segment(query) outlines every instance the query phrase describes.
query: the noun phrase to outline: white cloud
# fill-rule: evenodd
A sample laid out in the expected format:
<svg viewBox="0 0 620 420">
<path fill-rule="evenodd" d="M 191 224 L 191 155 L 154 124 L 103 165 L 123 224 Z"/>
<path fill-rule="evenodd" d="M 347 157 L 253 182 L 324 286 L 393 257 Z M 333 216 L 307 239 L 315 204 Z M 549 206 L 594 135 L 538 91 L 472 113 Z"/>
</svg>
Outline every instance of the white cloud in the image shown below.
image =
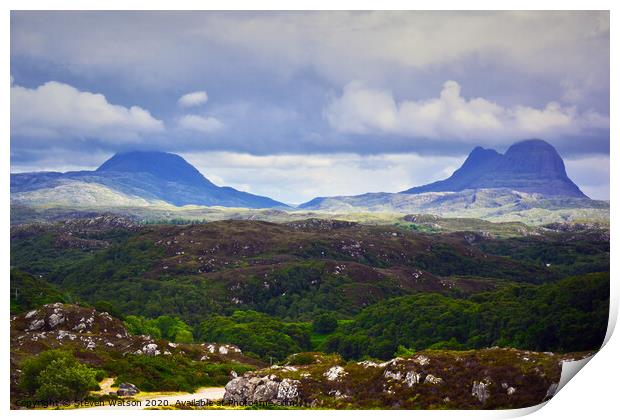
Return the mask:
<svg viewBox="0 0 620 420">
<path fill-rule="evenodd" d="M 350 153 L 318 154 L 314 155 L 293 154 L 261 156 L 243 153 L 225 152 L 195 152 L 182 154 L 184 158 L 199 169 L 206 177 L 219 185 L 226 185 L 256 194 L 264 195 L 288 203 L 299 203 L 307 201 L 317 196 L 349 195 L 383 191 L 395 192 L 426 183 L 445 178 L 461 165 L 466 157 L 421 156 L 413 153 L 403 154 L 386 154 L 366 156 Z"/>
<path fill-rule="evenodd" d="M 610 157 L 607 155 L 596 154 L 577 158 L 568 158 L 564 160 L 565 165 L 568 176 L 576 183 L 585 194 L 594 199 L 610 200 Z"/>
<path fill-rule="evenodd" d="M 526 106 L 505 107 L 484 98 L 467 99 L 462 96 L 460 85 L 454 81 L 446 81 L 438 97 L 425 100 L 404 100 L 397 102 L 390 91 L 369 88 L 359 82 L 352 82 L 346 85 L 341 96 L 333 99 L 324 110 L 324 114 L 330 125 L 338 131 L 346 133 L 363 134 L 387 134 L 450 140 L 458 139 L 476 142 L 484 140 L 512 139 L 533 136 L 544 136 L 573 135 L 594 129 L 607 129 L 609 125 L 609 118 L 592 111 L 580 113 L 576 106 L 564 106 L 554 101 L 539 109 Z"/>
<path fill-rule="evenodd" d="M 178 124 L 179 128 L 189 130 L 196 131 L 204 133 L 212 133 L 217 131 L 223 128 L 224 124 L 214 117 L 205 117 L 191 114 L 183 116 L 178 120 Z"/>
<path fill-rule="evenodd" d="M 178 101 L 179 106 L 184 107 L 193 107 L 201 105 L 206 103 L 208 99 L 207 92 L 203 91 L 197 91 L 188 93 L 180 97 Z"/>
<path fill-rule="evenodd" d="M 125 107 L 109 103 L 104 95 L 95 93 L 81 91 L 67 84 L 51 81 L 33 89 L 15 85 L 11 85 L 11 135 L 53 139 L 78 138 L 90 138 L 116 141 L 135 140 L 148 133 L 160 132 L 164 130 L 163 122 L 155 118 L 146 110 L 137 106 Z"/>
</svg>

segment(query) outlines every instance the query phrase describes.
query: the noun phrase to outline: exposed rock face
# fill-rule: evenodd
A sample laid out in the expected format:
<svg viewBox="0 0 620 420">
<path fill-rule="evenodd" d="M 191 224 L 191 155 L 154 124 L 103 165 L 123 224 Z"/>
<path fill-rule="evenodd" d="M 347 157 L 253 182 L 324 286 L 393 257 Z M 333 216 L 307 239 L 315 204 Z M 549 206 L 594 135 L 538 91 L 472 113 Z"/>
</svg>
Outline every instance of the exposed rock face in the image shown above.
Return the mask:
<svg viewBox="0 0 620 420">
<path fill-rule="evenodd" d="M 421 375 L 418 373 L 414 371 L 408 371 L 405 377 L 405 382 L 407 386 L 411 387 L 421 382 Z"/>
<path fill-rule="evenodd" d="M 259 377 L 246 374 L 241 377 L 233 378 L 225 387 L 226 391 L 223 400 L 229 404 L 233 403 L 242 404 L 265 403 L 284 404 L 288 404 L 296 402 L 300 396 L 298 388 L 301 381 L 287 378 L 278 378 L 274 375 L 265 376 Z"/>
<path fill-rule="evenodd" d="M 424 383 L 428 383 L 436 385 L 441 384 L 444 382 L 442 378 L 435 376 L 432 374 L 428 374 L 425 378 Z"/>
<path fill-rule="evenodd" d="M 542 140 L 535 139 L 514 143 L 503 156 L 494 150 L 477 147 L 473 150 L 460 168 L 454 172 L 452 176 L 444 180 L 409 189 L 402 192 L 414 194 L 430 192 L 461 191 L 470 189 L 493 188 L 506 188 L 528 193 L 538 193 L 548 196 L 560 196 L 582 198 L 586 197 L 574 183 L 568 178 L 563 161 L 553 146 Z"/>
<path fill-rule="evenodd" d="M 22 316 L 17 316 L 12 322 L 12 328 L 20 329 L 26 332 L 33 331 L 49 332 L 56 331 L 62 331 L 61 335 L 65 335 L 64 331 L 72 331 L 91 334 L 96 333 L 119 334 L 125 338 L 128 334 L 122 322 L 113 318 L 105 312 L 99 312 L 93 309 L 85 308 L 73 305 L 58 303 L 43 305 L 40 309 L 31 311 Z"/>
<path fill-rule="evenodd" d="M 143 354 L 150 355 L 152 356 L 157 355 L 161 353 L 158 348 L 157 344 L 153 343 L 148 343 L 150 344 L 147 344 L 142 348 Z"/>
</svg>

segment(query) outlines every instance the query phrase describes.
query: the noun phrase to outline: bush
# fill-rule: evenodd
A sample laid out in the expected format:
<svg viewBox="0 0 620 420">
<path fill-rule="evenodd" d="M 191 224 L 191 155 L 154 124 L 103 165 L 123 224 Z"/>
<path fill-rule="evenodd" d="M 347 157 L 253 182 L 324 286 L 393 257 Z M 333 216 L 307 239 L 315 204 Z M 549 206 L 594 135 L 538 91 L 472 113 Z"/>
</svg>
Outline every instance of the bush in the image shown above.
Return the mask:
<svg viewBox="0 0 620 420">
<path fill-rule="evenodd" d="M 337 317 L 332 313 L 325 313 L 318 315 L 315 319 L 313 323 L 313 331 L 317 333 L 324 334 L 330 333 L 336 330 L 338 323 Z"/>
<path fill-rule="evenodd" d="M 416 351 L 413 349 L 408 348 L 402 345 L 399 345 L 395 353 L 394 352 L 394 357 L 401 357 L 406 358 L 415 355 Z"/>
<path fill-rule="evenodd" d="M 213 363 L 206 361 L 197 361 L 181 355 L 167 356 L 150 356 L 129 354 L 121 359 L 107 362 L 104 368 L 117 377 L 115 384 L 118 385 L 123 382 L 131 382 L 143 391 L 176 391 L 193 392 L 197 389 L 204 386 L 224 386 L 230 379 L 229 374 L 232 369 L 240 375 L 252 369 L 252 367 L 238 363 Z"/>
<path fill-rule="evenodd" d="M 79 362 L 70 352 L 59 350 L 50 350 L 42 352 L 38 355 L 23 362 L 22 367 L 22 378 L 20 384 L 21 388 L 38 399 L 51 401 L 66 400 L 72 401 L 84 398 L 89 391 L 99 389 L 97 378 L 97 371 Z"/>
</svg>

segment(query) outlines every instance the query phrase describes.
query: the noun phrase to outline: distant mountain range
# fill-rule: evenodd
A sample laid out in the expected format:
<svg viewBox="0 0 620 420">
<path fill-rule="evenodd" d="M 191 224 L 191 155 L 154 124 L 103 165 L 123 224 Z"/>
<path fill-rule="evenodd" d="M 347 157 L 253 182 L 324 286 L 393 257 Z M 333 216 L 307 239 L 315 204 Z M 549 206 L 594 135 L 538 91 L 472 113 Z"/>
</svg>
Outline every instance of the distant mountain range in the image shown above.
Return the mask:
<svg viewBox="0 0 620 420">
<path fill-rule="evenodd" d="M 582 198 L 587 197 L 568 177 L 565 170 L 564 162 L 554 147 L 545 141 L 536 139 L 519 142 L 512 145 L 503 156 L 494 150 L 475 147 L 461 167 L 448 178 L 444 180 L 421 186 L 408 189 L 402 193 L 412 194 L 430 192 L 456 192 L 471 189 L 485 189 L 504 188 L 527 193 L 537 193 L 547 196 L 558 196 Z"/>
<path fill-rule="evenodd" d="M 94 171 L 82 171 L 62 173 L 56 172 L 43 172 L 11 174 L 11 198 L 13 202 L 24 204 L 95 205 L 124 206 L 139 206 L 168 203 L 176 206 L 195 205 L 254 208 L 287 208 L 286 204 L 264 197 L 240 191 L 230 187 L 221 187 L 214 184 L 206 178 L 193 166 L 174 153 L 134 151 L 115 155 Z"/>
<path fill-rule="evenodd" d="M 475 147 L 461 167 L 454 172 L 449 178 L 396 193 L 369 193 L 355 196 L 319 197 L 297 206 L 306 210 L 351 211 L 365 209 L 375 209 L 372 211 L 423 211 L 434 212 L 467 208 L 485 208 L 502 207 L 512 203 L 518 203 L 514 210 L 522 206 L 531 207 L 533 203 L 543 199 L 554 201 L 553 207 L 560 207 L 564 205 L 589 207 L 588 198 L 567 176 L 563 160 L 553 146 L 542 140 L 534 139 L 514 143 L 503 155 L 494 150 Z"/>
<path fill-rule="evenodd" d="M 476 147 L 458 170 L 445 180 L 409 189 L 400 193 L 370 193 L 356 196 L 318 197 L 297 207 L 306 210 L 345 211 L 424 212 L 446 213 L 462 209 L 482 208 L 489 209 L 510 207 L 511 211 L 533 207 L 539 200 L 547 200 L 544 205 L 556 208 L 569 207 L 591 207 L 590 199 L 567 177 L 563 161 L 553 146 L 542 140 L 527 140 L 512 145 L 503 155 L 493 150 Z M 41 206 L 88 207 L 132 207 L 197 205 L 248 208 L 270 208 L 293 209 L 285 204 L 269 198 L 215 185 L 181 157 L 171 153 L 135 151 L 115 155 L 94 171 L 17 173 L 11 175 L 11 202 L 15 204 Z"/>
</svg>

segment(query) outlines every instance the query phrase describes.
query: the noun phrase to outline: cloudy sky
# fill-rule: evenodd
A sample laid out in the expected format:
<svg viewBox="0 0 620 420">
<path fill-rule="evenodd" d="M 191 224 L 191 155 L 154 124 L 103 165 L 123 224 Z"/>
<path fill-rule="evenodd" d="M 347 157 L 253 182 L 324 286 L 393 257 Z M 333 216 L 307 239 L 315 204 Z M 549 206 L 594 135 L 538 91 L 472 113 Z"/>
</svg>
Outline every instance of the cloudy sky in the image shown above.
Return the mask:
<svg viewBox="0 0 620 420">
<path fill-rule="evenodd" d="M 609 199 L 609 13 L 603 12 L 297 12 L 11 12 L 11 171 L 93 169 L 117 151 L 160 150 L 180 153 L 213 182 L 295 204 L 319 196 L 400 190 L 450 176 L 476 144 L 503 152 L 513 141 L 540 137 L 552 143 L 564 157 L 569 175 L 592 198 Z"/>
</svg>

